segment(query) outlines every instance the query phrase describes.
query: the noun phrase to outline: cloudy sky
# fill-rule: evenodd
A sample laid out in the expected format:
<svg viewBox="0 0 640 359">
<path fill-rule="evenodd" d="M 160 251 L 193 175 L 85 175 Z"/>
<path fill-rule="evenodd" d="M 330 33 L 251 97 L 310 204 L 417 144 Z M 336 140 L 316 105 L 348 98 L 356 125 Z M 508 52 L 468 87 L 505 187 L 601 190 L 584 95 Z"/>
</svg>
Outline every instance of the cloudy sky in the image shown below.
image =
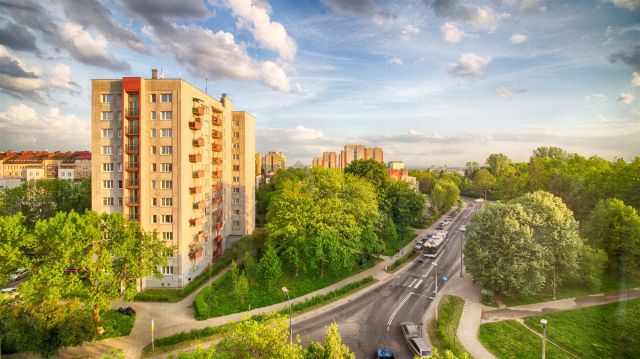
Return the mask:
<svg viewBox="0 0 640 359">
<path fill-rule="evenodd" d="M 628 160 L 640 154 L 640 0 L 490 0 L 486 1 L 426 0 L 379 1 L 375 0 L 138 0 L 134 1 L 70 0 L 0 0 L 0 149 L 26 149 L 71 150 L 90 149 L 90 78 L 149 77 L 151 68 L 161 68 L 166 77 L 181 77 L 203 90 L 208 77 L 208 92 L 216 98 L 224 91 L 234 100 L 235 108 L 251 112 L 257 119 L 257 151 L 285 151 L 290 165 L 297 160 L 307 164 L 324 150 L 338 150 L 347 142 L 384 147 L 386 160 L 403 160 L 412 167 L 447 164 L 460 165 L 472 160 L 483 162 L 490 153 L 502 152 L 515 160 L 526 160 L 534 148 L 543 145 L 559 146 L 587 156 L 598 154 L 609 159 L 622 157 Z"/>
</svg>

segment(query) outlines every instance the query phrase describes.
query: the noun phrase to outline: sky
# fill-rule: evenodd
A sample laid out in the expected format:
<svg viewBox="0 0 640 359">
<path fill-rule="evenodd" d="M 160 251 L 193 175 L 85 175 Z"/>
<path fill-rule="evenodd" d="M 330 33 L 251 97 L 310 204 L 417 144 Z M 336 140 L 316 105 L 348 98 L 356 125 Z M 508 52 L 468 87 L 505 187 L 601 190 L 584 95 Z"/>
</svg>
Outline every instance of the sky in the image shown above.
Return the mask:
<svg viewBox="0 0 640 359">
<path fill-rule="evenodd" d="M 259 152 L 284 151 L 289 165 L 299 161 L 307 165 L 324 151 L 339 151 L 347 142 L 383 147 L 386 160 L 401 160 L 411 167 L 460 166 L 470 161 L 484 162 L 490 153 L 504 153 L 515 161 L 525 161 L 538 146 L 557 146 L 581 155 L 630 160 L 640 154 L 640 0 L 589 0 L 567 1 L 535 0 L 410 0 L 388 1 L 366 0 L 138 0 L 134 1 L 70 0 L 0 0 L 0 150 L 90 150 L 90 106 L 91 78 L 150 77 L 151 68 L 160 68 L 167 79 L 180 77 L 217 98 L 224 92 L 234 101 L 234 109 L 248 111 L 256 117 L 256 147 Z"/>
</svg>

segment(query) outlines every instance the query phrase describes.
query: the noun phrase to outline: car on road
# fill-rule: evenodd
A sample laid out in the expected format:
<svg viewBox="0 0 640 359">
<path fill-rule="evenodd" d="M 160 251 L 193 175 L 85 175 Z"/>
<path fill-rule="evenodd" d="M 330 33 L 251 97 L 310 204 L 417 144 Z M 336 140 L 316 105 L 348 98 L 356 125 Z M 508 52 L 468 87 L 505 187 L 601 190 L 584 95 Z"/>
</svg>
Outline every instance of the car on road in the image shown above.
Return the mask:
<svg viewBox="0 0 640 359">
<path fill-rule="evenodd" d="M 376 355 L 376 359 L 394 359 L 394 357 L 393 353 L 389 348 L 383 347 L 378 349 Z"/>
<path fill-rule="evenodd" d="M 9 276 L 12 281 L 16 281 L 26 277 L 30 272 L 28 269 L 19 269 L 15 272 L 13 273 Z"/>
<path fill-rule="evenodd" d="M 400 327 L 402 334 L 410 350 L 416 355 L 420 357 L 426 357 L 430 356 L 432 351 L 431 347 L 422 337 L 419 330 L 418 326 L 412 322 L 401 322 Z"/>
<path fill-rule="evenodd" d="M 17 287 L 5 287 L 0 289 L 0 293 L 11 293 L 16 291 L 17 289 Z"/>
<path fill-rule="evenodd" d="M 439 223 L 436 227 L 437 230 L 442 230 L 444 229 L 444 225 L 441 221 L 441 223 Z"/>
<path fill-rule="evenodd" d="M 423 247 L 423 242 L 424 241 L 421 240 L 417 241 L 417 242 L 414 247 L 417 250 L 421 250 Z"/>
</svg>

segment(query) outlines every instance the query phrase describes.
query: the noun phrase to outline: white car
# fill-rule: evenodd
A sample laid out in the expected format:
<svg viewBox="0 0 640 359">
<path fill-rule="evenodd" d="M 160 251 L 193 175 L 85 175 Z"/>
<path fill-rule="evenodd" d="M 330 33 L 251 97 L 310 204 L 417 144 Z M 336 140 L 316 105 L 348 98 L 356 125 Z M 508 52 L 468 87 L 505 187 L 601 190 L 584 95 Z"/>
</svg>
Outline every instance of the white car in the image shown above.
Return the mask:
<svg viewBox="0 0 640 359">
<path fill-rule="evenodd" d="M 12 281 L 16 281 L 21 279 L 27 276 L 30 272 L 28 269 L 19 269 L 14 273 L 10 274 L 10 276 L 9 276 Z"/>
<path fill-rule="evenodd" d="M 419 240 L 414 247 L 417 250 L 421 250 L 423 247 L 423 242 L 420 240 Z"/>
</svg>

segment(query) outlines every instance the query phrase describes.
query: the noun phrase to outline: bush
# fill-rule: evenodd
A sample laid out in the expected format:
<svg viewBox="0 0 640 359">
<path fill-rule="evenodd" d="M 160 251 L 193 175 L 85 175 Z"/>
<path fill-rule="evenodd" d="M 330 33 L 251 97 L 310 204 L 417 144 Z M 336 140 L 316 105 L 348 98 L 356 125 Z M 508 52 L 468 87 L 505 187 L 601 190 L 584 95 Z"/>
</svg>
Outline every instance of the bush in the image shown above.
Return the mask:
<svg viewBox="0 0 640 359">
<path fill-rule="evenodd" d="M 194 303 L 194 309 L 196 314 L 196 318 L 200 320 L 208 318 L 209 308 L 206 299 L 211 291 L 212 290 L 212 286 L 206 286 L 196 297 Z"/>
</svg>

